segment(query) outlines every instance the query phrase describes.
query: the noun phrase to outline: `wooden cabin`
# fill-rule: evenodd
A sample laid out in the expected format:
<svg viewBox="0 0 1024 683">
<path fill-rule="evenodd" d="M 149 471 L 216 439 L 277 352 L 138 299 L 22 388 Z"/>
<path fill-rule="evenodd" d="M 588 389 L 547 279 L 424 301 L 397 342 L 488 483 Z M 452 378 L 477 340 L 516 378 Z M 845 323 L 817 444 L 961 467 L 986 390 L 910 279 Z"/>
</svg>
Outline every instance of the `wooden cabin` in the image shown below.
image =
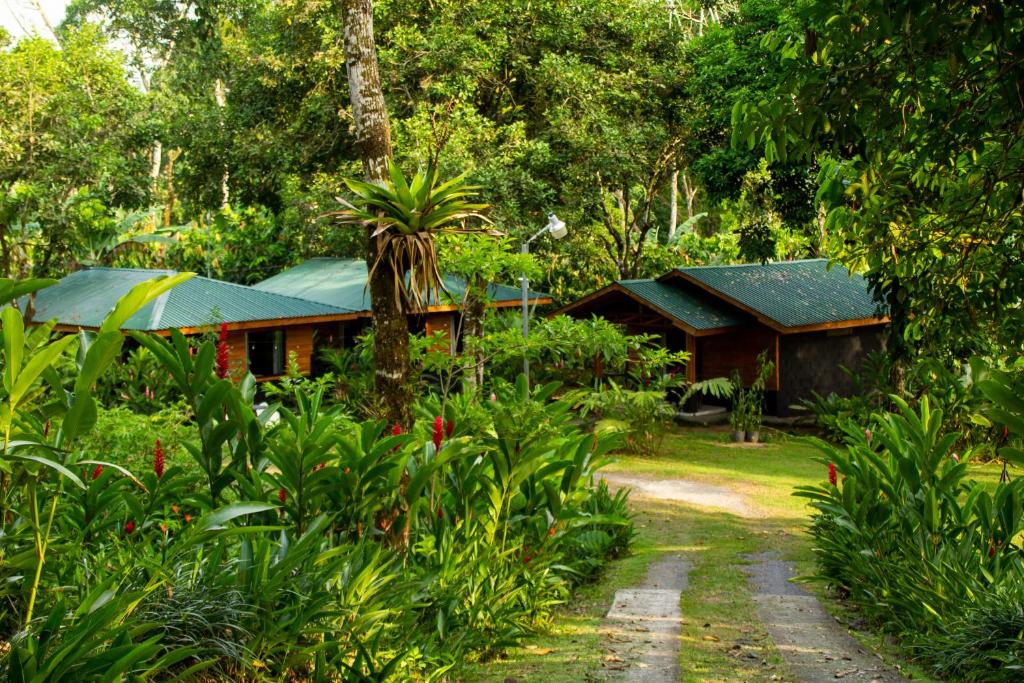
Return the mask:
<svg viewBox="0 0 1024 683">
<path fill-rule="evenodd" d="M 349 346 L 370 325 L 372 318 L 367 265 L 363 259 L 335 258 L 313 258 L 254 285 L 255 289 L 285 295 L 358 312 L 355 319 L 317 326 L 318 340 L 325 346 Z M 466 281 L 454 276 L 444 275 L 445 290 L 436 301 L 410 316 L 410 330 L 417 333 L 433 334 L 439 332 L 449 338 L 450 351 L 455 351 L 459 345 L 461 304 L 466 291 Z M 493 283 L 488 290 L 488 308 L 516 308 L 521 305 L 521 292 L 519 288 Z M 528 301 L 531 306 L 551 303 L 551 298 L 536 292 L 529 292 Z"/>
<path fill-rule="evenodd" d="M 229 357 L 232 372 L 240 375 L 249 370 L 259 380 L 275 379 L 286 374 L 289 355 L 293 353 L 300 373 L 308 374 L 312 367 L 315 331 L 322 326 L 336 326 L 359 317 L 359 313 L 338 307 L 203 277 L 194 277 L 176 286 L 145 306 L 128 320 L 122 328 L 126 331 L 145 331 L 167 336 L 171 329 L 179 329 L 184 335 L 217 334 L 222 322 L 227 324 Z M 166 270 L 117 268 L 87 268 L 64 277 L 55 285 L 38 291 L 34 303 L 33 322 L 56 320 L 59 331 L 97 330 L 119 298 L 140 282 L 175 272 Z"/>
<path fill-rule="evenodd" d="M 813 393 L 848 395 L 855 388 L 845 368 L 856 370 L 867 353 L 882 347 L 882 333 L 888 320 L 873 299 L 863 278 L 838 265 L 830 268 L 825 258 L 760 264 L 677 268 L 655 279 L 617 281 L 555 312 L 577 317 L 600 316 L 624 326 L 630 334 L 656 334 L 669 349 L 689 351 L 688 380 L 695 381 L 728 375 L 736 368 L 746 383 L 755 376 L 757 354 L 765 350 L 776 365 L 767 387 L 768 412 L 781 416 L 791 415 L 792 407 Z"/>
</svg>

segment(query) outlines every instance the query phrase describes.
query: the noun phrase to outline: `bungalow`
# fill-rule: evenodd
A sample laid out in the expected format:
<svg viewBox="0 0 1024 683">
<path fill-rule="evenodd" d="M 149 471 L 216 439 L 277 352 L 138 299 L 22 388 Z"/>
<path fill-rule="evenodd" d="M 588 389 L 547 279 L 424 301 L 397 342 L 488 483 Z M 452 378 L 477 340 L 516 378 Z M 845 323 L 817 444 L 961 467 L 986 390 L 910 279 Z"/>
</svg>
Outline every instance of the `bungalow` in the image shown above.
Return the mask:
<svg viewBox="0 0 1024 683">
<path fill-rule="evenodd" d="M 829 268 L 826 258 L 761 264 L 676 268 L 656 279 L 618 281 L 556 311 L 574 317 L 600 316 L 623 325 L 632 334 L 653 334 L 659 336 L 668 349 L 688 351 L 691 355 L 686 374 L 691 382 L 730 374 L 736 368 L 746 383 L 755 375 L 757 354 L 765 350 L 776 365 L 767 385 L 768 411 L 780 416 L 790 415 L 791 407 L 814 392 L 848 394 L 854 390 L 852 380 L 842 368 L 857 369 L 866 353 L 882 347 L 882 331 L 888 321 L 870 294 L 865 279 L 840 266 Z"/>
<path fill-rule="evenodd" d="M 348 345 L 369 323 L 372 317 L 366 262 L 362 259 L 340 258 L 313 258 L 254 285 L 254 289 L 285 295 L 358 312 L 357 319 L 322 324 L 317 327 L 318 334 L 328 345 Z M 446 274 L 443 279 L 448 294 L 411 317 L 410 328 L 415 332 L 442 333 L 449 339 L 453 351 L 458 345 L 460 303 L 466 291 L 465 280 Z M 488 290 L 489 307 L 497 309 L 521 306 L 521 289 L 493 283 Z M 527 298 L 530 305 L 549 304 L 552 300 L 545 295 L 530 291 Z"/>
<path fill-rule="evenodd" d="M 173 288 L 145 306 L 128 320 L 121 329 L 144 331 L 165 335 L 175 328 L 188 336 L 215 330 L 222 322 L 227 325 L 229 358 L 233 371 L 248 370 L 261 381 L 285 374 L 288 356 L 293 352 L 300 372 L 307 374 L 311 371 L 314 331 L 319 325 L 336 325 L 359 318 L 357 312 L 340 307 L 283 295 L 204 277 L 194 277 Z M 167 270 L 96 267 L 77 271 L 63 278 L 55 285 L 37 292 L 34 304 L 33 321 L 40 322 L 56 320 L 59 331 L 96 330 L 119 298 L 141 281 L 175 272 Z"/>
</svg>

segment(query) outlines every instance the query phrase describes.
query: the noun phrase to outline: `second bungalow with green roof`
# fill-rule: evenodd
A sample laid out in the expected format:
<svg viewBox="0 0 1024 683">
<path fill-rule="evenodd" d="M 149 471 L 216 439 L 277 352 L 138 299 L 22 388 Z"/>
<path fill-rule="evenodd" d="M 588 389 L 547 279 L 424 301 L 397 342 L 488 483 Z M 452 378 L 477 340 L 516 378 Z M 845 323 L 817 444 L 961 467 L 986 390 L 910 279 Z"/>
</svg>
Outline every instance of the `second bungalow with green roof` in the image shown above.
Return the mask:
<svg viewBox="0 0 1024 683">
<path fill-rule="evenodd" d="M 598 315 L 625 326 L 630 333 L 658 334 L 670 350 L 686 350 L 692 355 L 686 371 L 691 382 L 728 375 L 736 368 L 747 383 L 755 376 L 757 355 L 765 350 L 776 366 L 768 384 L 768 408 L 777 415 L 788 415 L 793 405 L 813 394 L 849 394 L 853 389 L 852 380 L 842 368 L 857 369 L 866 353 L 882 347 L 882 332 L 888 320 L 873 299 L 863 278 L 840 266 L 829 267 L 826 258 L 758 264 L 677 268 L 656 279 L 617 281 L 557 311 L 577 318 Z"/>
<path fill-rule="evenodd" d="M 349 344 L 369 323 L 372 317 L 369 290 L 367 286 L 368 271 L 365 260 L 349 258 L 313 258 L 254 285 L 255 289 L 299 298 L 358 312 L 358 320 L 345 320 L 340 324 L 326 324 L 318 326 L 318 332 L 326 343 Z M 448 337 L 453 348 L 458 342 L 458 321 L 466 285 L 461 278 L 445 274 L 444 283 L 447 291 L 442 298 L 410 318 L 410 329 L 414 332 L 441 333 Z M 521 289 L 499 284 L 491 284 L 488 293 L 488 306 L 496 309 L 521 306 Z M 530 291 L 528 301 L 530 305 L 551 303 L 551 299 L 545 295 Z"/>
</svg>

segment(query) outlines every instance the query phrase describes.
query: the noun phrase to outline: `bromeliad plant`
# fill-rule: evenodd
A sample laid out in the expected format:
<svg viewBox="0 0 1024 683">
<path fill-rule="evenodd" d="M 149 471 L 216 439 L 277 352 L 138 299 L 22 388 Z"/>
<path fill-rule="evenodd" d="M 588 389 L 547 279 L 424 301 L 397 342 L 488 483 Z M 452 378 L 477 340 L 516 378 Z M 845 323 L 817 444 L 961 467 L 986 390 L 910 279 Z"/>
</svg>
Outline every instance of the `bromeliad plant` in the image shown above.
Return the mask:
<svg viewBox="0 0 1024 683">
<path fill-rule="evenodd" d="M 445 289 L 439 267 L 434 235 L 443 232 L 468 232 L 467 221 L 474 220 L 487 221 L 483 213 L 488 205 L 469 201 L 478 188 L 466 183 L 464 174 L 446 182 L 439 182 L 438 169 L 432 165 L 419 172 L 408 182 L 397 164 L 389 161 L 389 181 L 380 185 L 346 178 L 346 184 L 355 196 L 351 202 L 339 196 L 338 201 L 345 208 L 327 215 L 342 224 L 368 226 L 372 227 L 371 238 L 378 240 L 376 260 L 370 264 L 370 279 L 384 261 L 388 264 L 387 271 L 393 274 L 397 306 L 407 302 L 415 308 L 424 308 L 436 299 L 431 298 Z"/>
</svg>

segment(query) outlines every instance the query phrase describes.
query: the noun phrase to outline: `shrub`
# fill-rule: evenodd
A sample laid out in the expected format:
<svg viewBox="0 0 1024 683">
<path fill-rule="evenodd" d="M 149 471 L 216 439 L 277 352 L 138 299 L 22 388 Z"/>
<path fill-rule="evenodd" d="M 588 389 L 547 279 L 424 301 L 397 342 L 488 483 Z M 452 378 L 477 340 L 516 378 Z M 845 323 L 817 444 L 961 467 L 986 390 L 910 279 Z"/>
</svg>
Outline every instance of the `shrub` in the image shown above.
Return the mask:
<svg viewBox="0 0 1024 683">
<path fill-rule="evenodd" d="M 874 429 L 847 428 L 844 448 L 816 440 L 831 480 L 828 484 L 799 488 L 797 494 L 810 498 L 816 511 L 811 528 L 819 566 L 816 578 L 839 589 L 872 620 L 934 657 L 936 652 L 928 646 L 934 638 L 957 632 L 957 623 L 966 611 L 982 605 L 987 598 L 1024 582 L 1024 556 L 1018 543 L 1023 530 L 1024 479 L 1000 483 L 993 493 L 976 482 L 966 480 L 968 453 L 953 452 L 960 435 L 943 431 L 943 412 L 925 395 L 915 410 L 900 398 L 891 398 L 900 412 L 873 414 Z M 1001 670 L 1002 680 L 1009 680 L 1017 674 Z M 970 635 L 961 628 L 961 642 Z"/>
</svg>

